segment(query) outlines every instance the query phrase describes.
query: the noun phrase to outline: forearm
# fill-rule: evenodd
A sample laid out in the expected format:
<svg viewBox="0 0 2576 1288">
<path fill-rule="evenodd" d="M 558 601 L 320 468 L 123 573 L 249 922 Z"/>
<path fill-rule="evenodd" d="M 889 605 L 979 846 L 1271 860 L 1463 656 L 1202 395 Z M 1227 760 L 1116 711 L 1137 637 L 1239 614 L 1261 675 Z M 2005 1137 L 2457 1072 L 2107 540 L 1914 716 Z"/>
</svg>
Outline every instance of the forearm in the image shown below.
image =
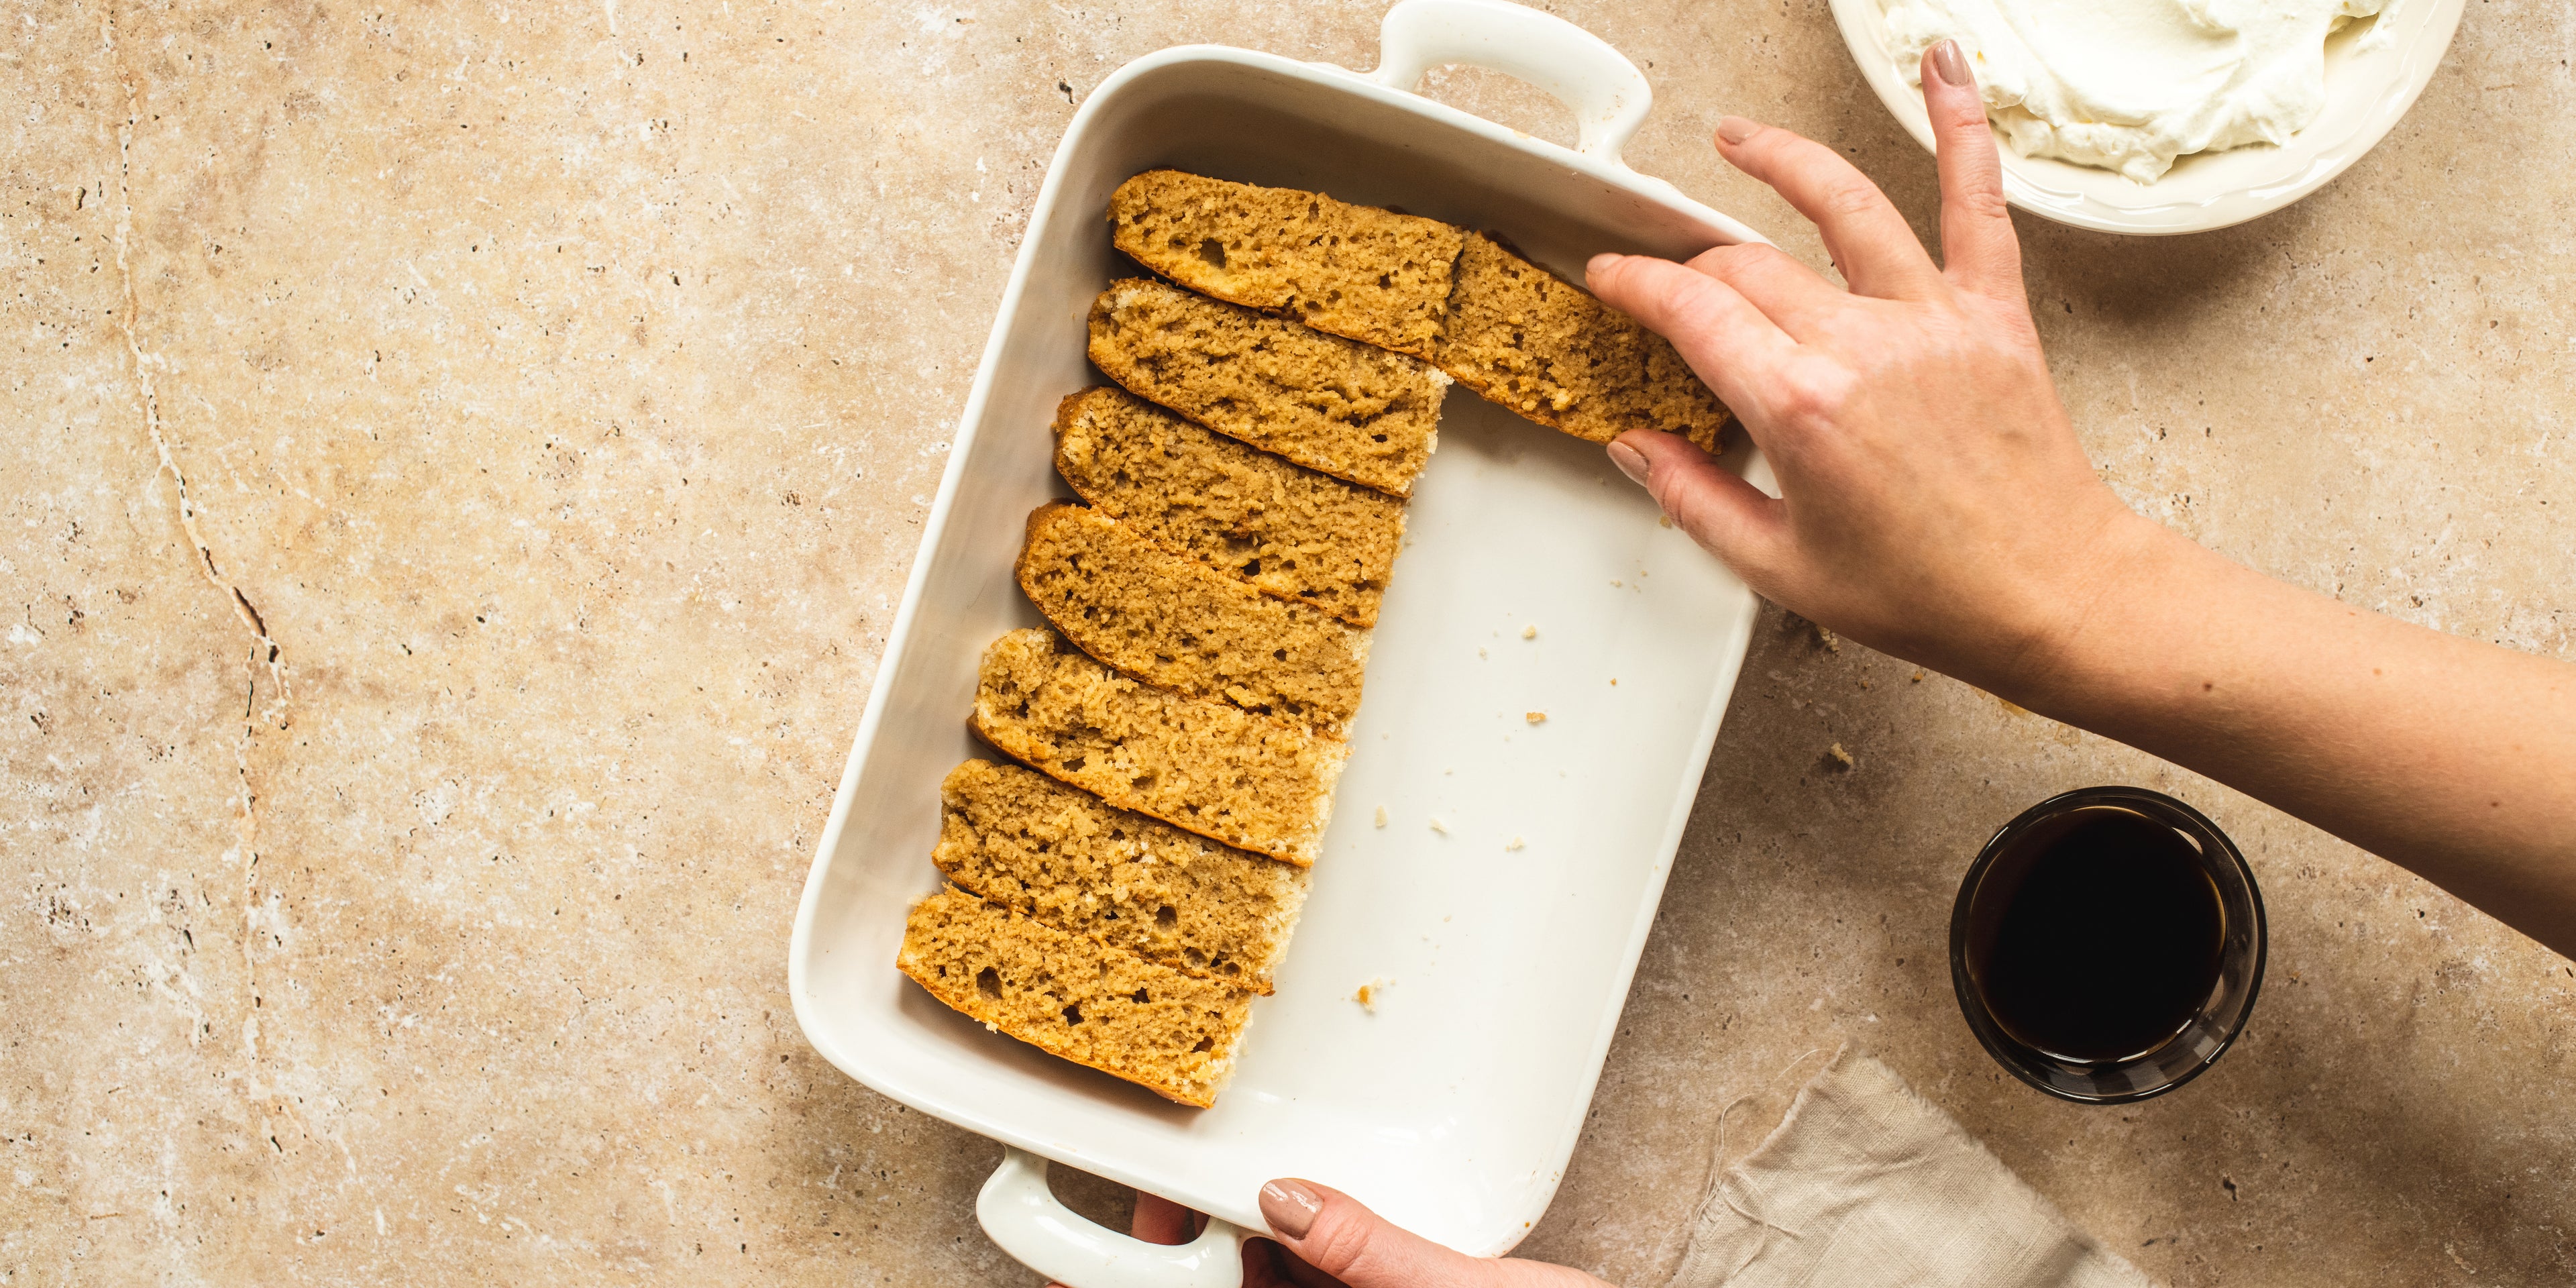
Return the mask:
<svg viewBox="0 0 2576 1288">
<path fill-rule="evenodd" d="M 2562 953 L 2576 956 L 2576 666 L 2420 628 L 2272 580 L 2140 519 L 2060 649 L 2025 670 L 2003 695 L 2035 711 L 2113 737 L 2212 777 L 2412 870 Z"/>
<path fill-rule="evenodd" d="M 1598 256 L 1586 279 L 1609 301 L 1667 337 L 1737 414 L 1771 462 L 1780 490 L 1768 496 L 1673 436 L 1632 430 L 1610 446 L 1611 460 L 1763 595 L 1859 641 L 1944 670 L 2032 709 L 2132 744 L 2227 783 L 2409 868 L 2562 952 L 2576 955 L 2576 668 L 2416 628 L 2272 581 L 2203 550 L 2121 507 L 2093 473 L 2051 382 L 2029 307 L 1985 106 L 1954 46 L 1946 64 L 1935 49 L 1922 66 L 1942 185 L 1942 264 L 1934 267 L 1895 210 L 1832 149 L 1733 117 L 1720 125 L 1720 150 L 1815 221 L 1846 283 L 1838 288 L 1769 246 L 1721 246 L 1680 265 L 1638 257 Z"/>
</svg>

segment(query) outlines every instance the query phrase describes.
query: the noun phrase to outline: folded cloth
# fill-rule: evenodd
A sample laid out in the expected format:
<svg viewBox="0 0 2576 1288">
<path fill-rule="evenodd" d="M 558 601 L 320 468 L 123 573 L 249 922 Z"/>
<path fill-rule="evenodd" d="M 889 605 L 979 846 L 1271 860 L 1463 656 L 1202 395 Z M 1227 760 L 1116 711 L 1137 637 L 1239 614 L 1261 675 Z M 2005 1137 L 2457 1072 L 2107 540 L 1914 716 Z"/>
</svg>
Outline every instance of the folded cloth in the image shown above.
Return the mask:
<svg viewBox="0 0 2576 1288">
<path fill-rule="evenodd" d="M 1785 1119 L 1752 1153 L 1714 1178 L 1671 1288 L 2071 1288 L 2154 1288 L 2153 1282 L 2083 1233 L 1940 1110 L 1917 1096 L 1887 1066 L 1847 1045 L 1797 1095 Z"/>
</svg>

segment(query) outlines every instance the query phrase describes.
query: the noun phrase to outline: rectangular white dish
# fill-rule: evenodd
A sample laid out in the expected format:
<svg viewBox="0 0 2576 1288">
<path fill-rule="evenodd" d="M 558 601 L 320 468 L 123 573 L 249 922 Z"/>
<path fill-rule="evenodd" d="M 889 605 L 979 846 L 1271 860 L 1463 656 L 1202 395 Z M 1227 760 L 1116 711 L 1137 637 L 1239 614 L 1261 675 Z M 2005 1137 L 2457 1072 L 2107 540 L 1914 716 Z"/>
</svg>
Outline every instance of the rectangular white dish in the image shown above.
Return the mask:
<svg viewBox="0 0 2576 1288">
<path fill-rule="evenodd" d="M 1602 451 L 1453 390 L 1382 611 L 1338 806 L 1275 996 L 1258 999 L 1237 1074 L 1213 1110 L 1190 1110 L 993 1033 L 937 1004 L 893 968 L 907 905 L 939 882 L 931 863 L 942 775 L 967 756 L 1002 759 L 965 732 L 979 651 L 998 634 L 1042 622 L 1011 579 L 1025 514 L 1067 490 L 1052 473 L 1049 422 L 1059 397 L 1102 380 L 1085 362 L 1085 314 L 1096 292 L 1131 267 L 1111 250 L 1104 210 L 1112 187 L 1155 165 L 1307 189 L 1501 232 L 1538 260 L 1577 278 L 1587 256 L 1606 248 L 1679 257 L 1754 234 L 1616 159 L 1646 109 L 1645 81 L 1614 50 L 1559 20 L 1495 0 L 1410 0 L 1388 15 L 1385 63 L 1372 75 L 1217 46 L 1163 50 L 1113 73 L 1077 112 L 1041 189 L 809 878 L 790 944 L 790 994 L 804 1032 L 826 1059 L 878 1092 L 971 1130 L 1260 1230 L 1256 1188 L 1272 1176 L 1306 1176 L 1350 1191 L 1395 1221 L 1471 1254 L 1505 1252 L 1539 1219 L 1572 1150 L 1755 620 L 1756 598 L 1611 469 Z M 1429 65 L 1471 61 L 1523 76 L 1566 99 L 1584 121 L 1580 151 L 1539 141 L 1406 93 Z M 1351 999 L 1370 980 L 1386 981 L 1373 1013 Z M 1740 446 L 1729 460 L 1768 481 Z"/>
</svg>

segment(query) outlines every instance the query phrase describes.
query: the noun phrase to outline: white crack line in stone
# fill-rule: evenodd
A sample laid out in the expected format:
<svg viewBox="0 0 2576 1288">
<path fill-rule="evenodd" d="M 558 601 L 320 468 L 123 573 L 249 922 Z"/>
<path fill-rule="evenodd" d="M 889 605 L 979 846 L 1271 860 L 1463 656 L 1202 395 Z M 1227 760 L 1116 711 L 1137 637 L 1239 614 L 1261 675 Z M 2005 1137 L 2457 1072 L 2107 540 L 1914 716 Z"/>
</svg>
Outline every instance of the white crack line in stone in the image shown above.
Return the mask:
<svg viewBox="0 0 2576 1288">
<path fill-rule="evenodd" d="M 179 518 L 203 576 L 229 599 L 235 613 L 255 638 L 250 665 L 266 665 L 273 682 L 272 708 L 282 710 L 287 698 L 286 674 L 281 651 L 245 592 L 223 577 L 196 522 L 196 508 L 183 473 L 163 431 L 153 370 L 158 361 L 143 348 L 139 330 L 140 301 L 130 257 L 133 229 L 133 201 L 130 177 L 133 134 L 141 115 L 137 86 L 122 64 L 113 9 L 102 20 L 101 36 L 126 97 L 127 117 L 118 125 L 120 206 L 116 224 L 116 260 L 122 292 L 123 315 L 120 319 L 144 412 L 145 427 L 162 469 L 170 475 L 177 489 Z M 247 761 L 251 719 L 256 718 L 256 669 L 248 684 L 243 735 L 234 748 L 241 791 L 237 850 L 243 857 L 242 918 L 239 933 L 245 985 L 255 1002 L 242 1021 L 242 1050 L 248 1064 L 248 1091 L 284 1110 L 310 1137 L 317 1135 L 289 1096 L 268 1087 L 259 1075 L 257 1000 L 260 992 L 254 949 L 257 900 L 256 795 L 251 786 Z"/>
<path fill-rule="evenodd" d="M 119 129 L 121 208 L 118 215 L 116 257 L 121 279 L 124 309 L 120 327 L 125 336 L 145 414 L 145 427 L 163 470 L 170 475 L 177 489 L 179 519 L 194 551 L 202 575 L 227 597 L 238 618 L 247 626 L 264 650 L 264 661 L 280 691 L 274 701 L 283 702 L 286 685 L 281 650 L 270 635 L 258 610 L 239 587 L 222 576 L 209 546 L 196 524 L 197 509 L 186 479 L 164 434 L 152 371 L 158 360 L 144 351 L 136 325 L 140 300 L 128 255 L 132 232 L 132 203 L 129 176 L 131 138 L 137 110 L 132 85 L 127 85 L 129 116 Z"/>
</svg>

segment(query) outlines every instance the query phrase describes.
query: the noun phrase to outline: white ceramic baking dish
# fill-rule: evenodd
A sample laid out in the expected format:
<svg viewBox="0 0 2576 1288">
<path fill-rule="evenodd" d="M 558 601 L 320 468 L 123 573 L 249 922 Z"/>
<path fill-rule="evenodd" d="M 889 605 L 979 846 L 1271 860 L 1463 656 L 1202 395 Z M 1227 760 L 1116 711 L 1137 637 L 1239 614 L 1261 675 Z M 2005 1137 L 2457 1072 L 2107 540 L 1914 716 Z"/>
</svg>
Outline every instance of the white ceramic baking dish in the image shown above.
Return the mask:
<svg viewBox="0 0 2576 1288">
<path fill-rule="evenodd" d="M 1644 78 L 1608 45 L 1559 19 L 1496 0 L 1407 0 L 1386 17 L 1382 67 L 1368 74 L 1220 46 L 1166 49 L 1109 76 L 1078 111 L 1044 179 L 792 932 L 789 987 L 803 1032 L 832 1063 L 882 1094 L 1011 1146 L 980 1207 L 987 1231 L 1027 1265 L 1074 1284 L 1233 1284 L 1238 1224 L 1258 1230 L 1257 1187 L 1272 1176 L 1305 1176 L 1344 1188 L 1426 1236 L 1475 1254 L 1507 1251 L 1542 1214 L 1572 1150 L 1755 620 L 1756 598 L 1611 470 L 1600 448 L 1517 419 L 1459 389 L 1448 398 L 1438 452 L 1418 483 L 1313 892 L 1271 997 L 1258 999 L 1237 1074 L 1213 1110 L 1190 1110 L 988 1031 L 936 1003 L 893 968 L 907 904 L 933 888 L 940 778 L 962 758 L 995 755 L 965 733 L 978 653 L 999 633 L 1038 622 L 1010 570 L 1028 510 L 1066 491 L 1051 471 L 1050 415 L 1059 397 L 1100 380 L 1084 359 L 1086 308 L 1127 265 L 1111 250 L 1104 206 L 1119 181 L 1154 165 L 1305 188 L 1506 233 L 1535 258 L 1568 273 L 1605 248 L 1678 257 L 1756 235 L 1618 159 L 1650 103 Z M 1055 1203 L 1037 1155 L 1163 1195 L 1218 1217 L 1198 1244 L 1166 1250 L 1099 1229 Z M 1578 149 L 1540 141 L 1409 93 L 1428 67 L 1463 61 L 1512 73 L 1562 97 L 1582 122 Z M 1352 999 L 1370 981 L 1382 981 L 1373 1012 Z M 1730 458 L 1767 486 L 1758 458 Z"/>
<path fill-rule="evenodd" d="M 2390 0 L 2376 18 L 2349 26 L 2325 42 L 2327 102 L 2319 117 L 2282 147 L 2252 146 L 2184 157 L 2154 185 L 2140 185 L 2115 172 L 2045 157 L 2020 157 L 1998 138 L 2009 202 L 2057 222 L 2095 230 L 2136 235 L 2168 235 L 2221 229 L 2281 209 L 2324 186 L 2381 141 L 2418 98 L 2437 69 L 2461 19 L 2465 0 Z M 1859 69 L 1892 114 L 1929 151 L 1935 143 L 1919 90 L 1886 51 L 1885 0 L 1830 0 L 1832 12 Z"/>
</svg>

